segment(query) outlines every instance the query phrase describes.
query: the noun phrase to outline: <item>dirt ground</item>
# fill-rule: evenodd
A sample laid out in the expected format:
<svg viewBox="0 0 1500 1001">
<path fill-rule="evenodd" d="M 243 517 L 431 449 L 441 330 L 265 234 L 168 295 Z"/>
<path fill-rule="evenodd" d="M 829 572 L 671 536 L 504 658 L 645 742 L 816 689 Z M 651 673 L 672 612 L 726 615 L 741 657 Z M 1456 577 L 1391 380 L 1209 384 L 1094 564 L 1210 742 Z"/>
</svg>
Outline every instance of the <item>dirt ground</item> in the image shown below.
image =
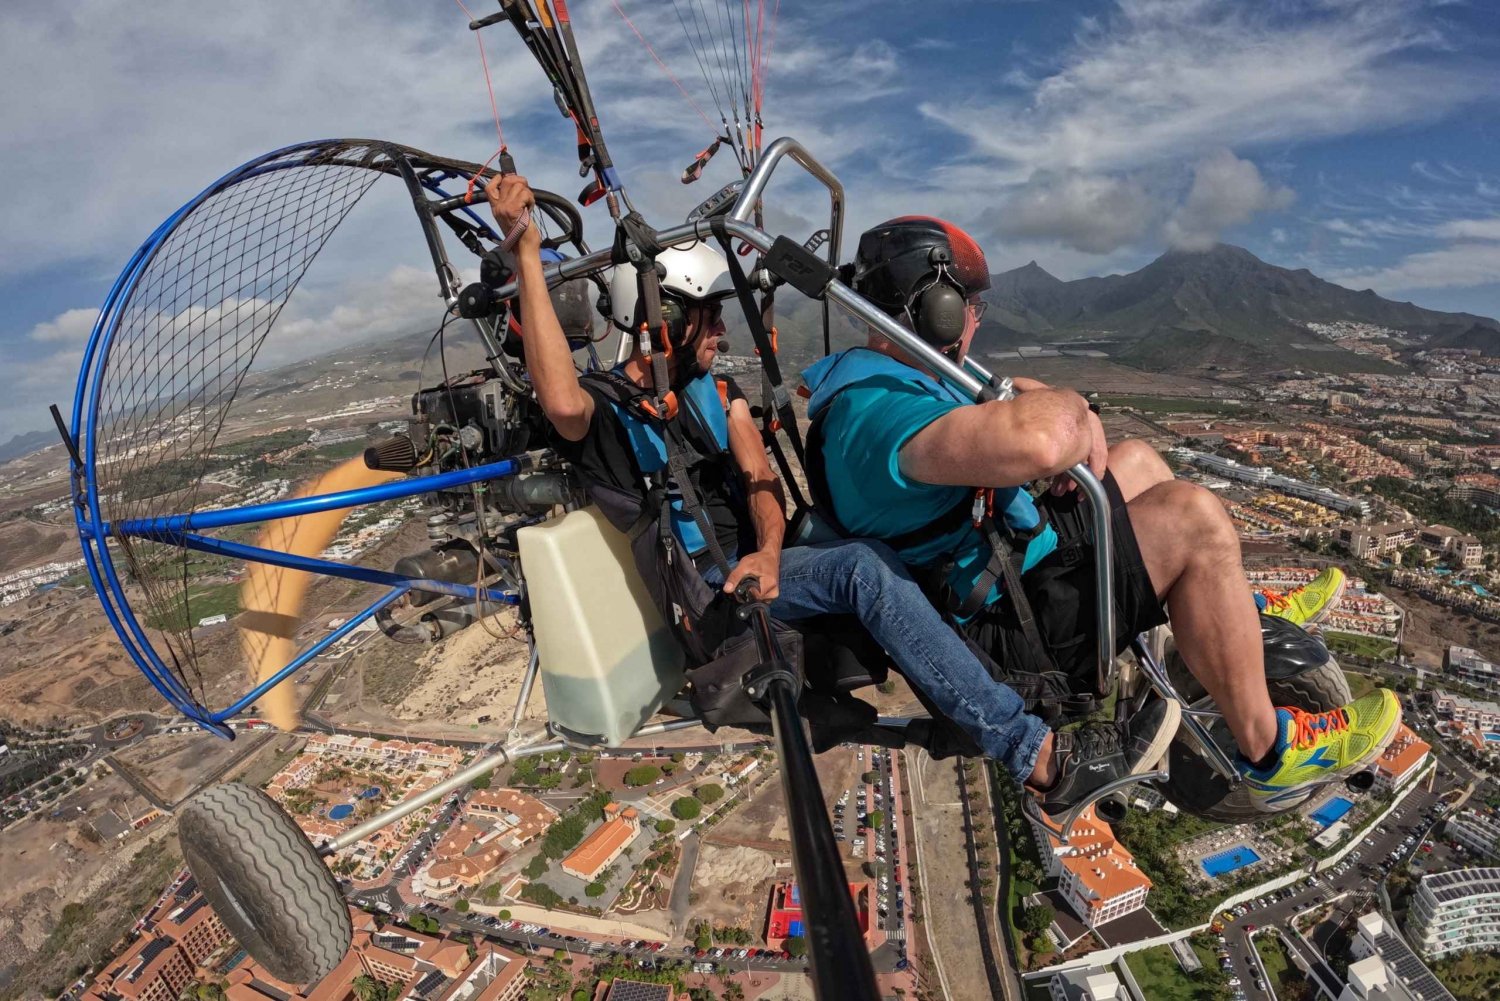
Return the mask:
<svg viewBox="0 0 1500 1001">
<path fill-rule="evenodd" d="M 191 733 L 160 734 L 118 753 L 115 757 L 137 777 L 151 786 L 166 803 L 174 805 L 189 794 L 200 783 L 247 753 L 247 742 L 255 739 L 259 734 L 242 734 L 235 742 L 229 742 L 195 728 Z"/>
<path fill-rule="evenodd" d="M 703 843 L 693 877 L 693 893 L 698 901 L 690 907 L 690 922 L 706 920 L 717 926 L 735 926 L 745 928 L 758 937 L 763 930 L 770 887 L 775 878 L 789 878 L 790 868 L 777 865 L 777 859 L 767 852 L 747 847 L 730 847 Z"/>
<path fill-rule="evenodd" d="M 911 790 L 911 807 L 916 831 L 924 924 L 910 926 L 913 937 L 925 934 L 942 968 L 949 994 L 953 998 L 988 998 L 989 986 L 983 970 L 982 951 L 972 909 L 964 903 L 967 899 L 964 832 L 954 759 L 936 762 L 921 751 L 903 754 Z"/>
<path fill-rule="evenodd" d="M 1413 658 L 1425 667 L 1432 669 L 1440 668 L 1446 646 L 1461 645 L 1478 650 L 1481 655 L 1493 660 L 1500 659 L 1500 625 L 1480 621 L 1469 616 L 1461 616 L 1452 609 L 1436 604 L 1415 593 L 1392 587 L 1382 587 L 1384 591 L 1408 611 L 1402 639 L 1403 646 Z"/>
</svg>

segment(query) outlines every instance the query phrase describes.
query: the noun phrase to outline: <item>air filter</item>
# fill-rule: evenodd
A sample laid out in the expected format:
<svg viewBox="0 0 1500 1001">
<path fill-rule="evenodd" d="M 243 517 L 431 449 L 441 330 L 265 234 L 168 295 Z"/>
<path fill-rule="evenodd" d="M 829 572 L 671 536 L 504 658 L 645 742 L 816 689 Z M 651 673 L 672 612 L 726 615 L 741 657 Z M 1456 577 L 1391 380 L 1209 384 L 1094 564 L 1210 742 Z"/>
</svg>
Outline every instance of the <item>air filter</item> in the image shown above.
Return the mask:
<svg viewBox="0 0 1500 1001">
<path fill-rule="evenodd" d="M 364 453 L 364 463 L 368 469 L 405 473 L 417 467 L 417 455 L 414 444 L 408 435 L 398 434 L 374 446 L 367 448 Z"/>
</svg>

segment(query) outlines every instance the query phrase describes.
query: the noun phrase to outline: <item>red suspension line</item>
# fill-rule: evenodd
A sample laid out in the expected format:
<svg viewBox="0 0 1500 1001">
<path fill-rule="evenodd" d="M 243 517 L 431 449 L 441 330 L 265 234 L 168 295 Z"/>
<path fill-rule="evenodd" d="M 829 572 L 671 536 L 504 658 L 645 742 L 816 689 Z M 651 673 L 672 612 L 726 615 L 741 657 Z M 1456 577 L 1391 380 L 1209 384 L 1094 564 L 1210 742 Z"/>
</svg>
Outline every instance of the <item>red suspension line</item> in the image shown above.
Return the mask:
<svg viewBox="0 0 1500 1001">
<path fill-rule="evenodd" d="M 649 42 L 643 35 L 616 0 L 611 0 L 612 5 L 665 74 L 669 77 L 712 133 L 716 135 L 718 131 L 709 118 L 679 80 L 666 65 Z"/>
</svg>

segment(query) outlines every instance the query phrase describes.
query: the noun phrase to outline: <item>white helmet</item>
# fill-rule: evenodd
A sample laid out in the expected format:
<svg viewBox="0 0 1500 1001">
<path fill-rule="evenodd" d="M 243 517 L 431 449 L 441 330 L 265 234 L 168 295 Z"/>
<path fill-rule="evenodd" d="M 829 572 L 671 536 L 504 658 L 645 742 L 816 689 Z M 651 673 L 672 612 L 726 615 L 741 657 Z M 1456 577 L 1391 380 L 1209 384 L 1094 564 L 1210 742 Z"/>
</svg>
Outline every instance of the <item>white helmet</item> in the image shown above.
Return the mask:
<svg viewBox="0 0 1500 1001">
<path fill-rule="evenodd" d="M 660 287 L 664 296 L 690 301 L 705 301 L 721 299 L 735 294 L 734 286 L 724 259 L 720 251 L 701 241 L 685 248 L 668 248 L 657 254 L 656 261 Z M 611 309 L 611 322 L 620 329 L 634 334 L 641 319 L 637 314 L 639 296 L 638 273 L 632 265 L 620 265 L 613 268 L 609 282 Z"/>
</svg>

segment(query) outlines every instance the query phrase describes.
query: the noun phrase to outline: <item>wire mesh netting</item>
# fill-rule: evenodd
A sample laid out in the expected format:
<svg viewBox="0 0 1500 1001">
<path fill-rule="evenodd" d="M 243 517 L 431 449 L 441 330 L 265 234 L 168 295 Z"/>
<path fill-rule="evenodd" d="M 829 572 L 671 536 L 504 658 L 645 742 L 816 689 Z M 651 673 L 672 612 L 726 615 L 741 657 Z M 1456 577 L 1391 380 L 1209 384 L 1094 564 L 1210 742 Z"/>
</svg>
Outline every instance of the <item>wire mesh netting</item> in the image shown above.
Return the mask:
<svg viewBox="0 0 1500 1001">
<path fill-rule="evenodd" d="M 242 169 L 179 219 L 148 260 L 121 305 L 92 402 L 93 478 L 102 516 L 111 523 L 199 511 L 215 447 L 237 393 L 287 301 L 329 237 L 380 175 L 391 170 L 392 146 L 354 142 L 339 142 L 295 149 Z M 156 633 L 152 646 L 200 705 L 206 704 L 189 608 L 195 554 L 178 546 L 116 533 L 111 546 L 124 583 L 139 587 L 144 607 L 132 597 L 138 619 Z"/>
</svg>

